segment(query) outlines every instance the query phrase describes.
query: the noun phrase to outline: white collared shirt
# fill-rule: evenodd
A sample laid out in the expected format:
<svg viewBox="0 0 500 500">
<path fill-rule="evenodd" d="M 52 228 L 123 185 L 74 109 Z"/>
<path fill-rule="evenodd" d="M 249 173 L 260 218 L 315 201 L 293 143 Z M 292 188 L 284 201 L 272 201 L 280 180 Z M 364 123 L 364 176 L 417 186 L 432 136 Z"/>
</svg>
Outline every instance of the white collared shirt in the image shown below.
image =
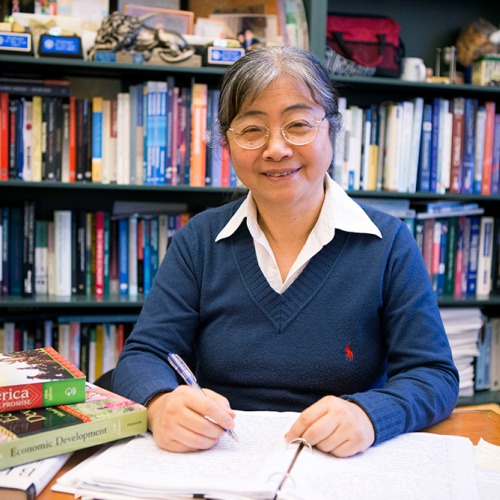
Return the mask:
<svg viewBox="0 0 500 500">
<path fill-rule="evenodd" d="M 382 236 L 378 228 L 359 205 L 351 199 L 341 187 L 327 175 L 325 185 L 325 197 L 319 217 L 305 244 L 291 268 L 286 279 L 282 280 L 278 266 L 271 248 L 265 235 L 257 222 L 257 209 L 250 191 L 237 211 L 217 236 L 215 241 L 217 242 L 232 235 L 245 219 L 250 233 L 254 241 L 258 263 L 264 275 L 273 289 L 279 293 L 283 293 L 296 279 L 311 259 L 315 255 L 334 238 L 336 228 L 348 232 L 373 234 L 381 238 Z"/>
</svg>

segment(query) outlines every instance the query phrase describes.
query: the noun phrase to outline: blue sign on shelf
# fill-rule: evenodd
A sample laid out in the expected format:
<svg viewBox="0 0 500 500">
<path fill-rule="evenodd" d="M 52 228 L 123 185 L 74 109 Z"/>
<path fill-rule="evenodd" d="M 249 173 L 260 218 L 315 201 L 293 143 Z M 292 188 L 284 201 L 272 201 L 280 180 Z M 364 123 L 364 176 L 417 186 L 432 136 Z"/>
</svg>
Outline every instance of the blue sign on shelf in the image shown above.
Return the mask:
<svg viewBox="0 0 500 500">
<path fill-rule="evenodd" d="M 56 56 L 78 58 L 82 58 L 82 46 L 80 37 L 76 36 L 63 36 L 41 35 L 40 39 L 38 52 L 40 56 Z"/>
<path fill-rule="evenodd" d="M 246 53 L 243 48 L 237 48 L 229 47 L 225 48 L 219 47 L 208 47 L 207 62 L 210 64 L 215 64 L 228 65 L 232 64 Z"/>
<path fill-rule="evenodd" d="M 19 53 L 32 53 L 32 39 L 30 33 L 20 33 L 4 32 L 0 32 L 0 51 L 4 52 Z"/>
</svg>

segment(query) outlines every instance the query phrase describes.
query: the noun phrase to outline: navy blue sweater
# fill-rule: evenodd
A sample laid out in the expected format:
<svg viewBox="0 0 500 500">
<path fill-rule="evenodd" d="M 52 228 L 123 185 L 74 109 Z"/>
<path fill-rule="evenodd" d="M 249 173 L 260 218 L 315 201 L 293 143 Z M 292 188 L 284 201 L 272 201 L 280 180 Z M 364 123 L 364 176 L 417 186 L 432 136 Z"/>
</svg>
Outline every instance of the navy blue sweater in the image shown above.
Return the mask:
<svg viewBox="0 0 500 500">
<path fill-rule="evenodd" d="M 367 206 L 362 206 L 381 232 L 383 238 L 337 230 L 334 239 L 312 259 L 294 283 L 281 296 L 272 289 L 259 268 L 252 239 L 244 223 L 232 237 L 214 243 L 215 239 L 239 206 L 239 201 L 206 211 L 194 217 L 175 235 L 158 272 L 134 330 L 125 345 L 113 377 L 114 390 L 143 404 L 155 394 L 174 389 L 179 383 L 166 359 L 169 352 L 175 352 L 191 362 L 201 385 L 227 396 L 233 409 L 253 410 L 301 411 L 325 395 L 345 397 L 359 404 L 369 416 L 375 428 L 375 444 L 405 432 L 418 430 L 446 418 L 457 403 L 458 377 L 432 288 L 421 254 L 410 231 L 400 220 Z"/>
</svg>

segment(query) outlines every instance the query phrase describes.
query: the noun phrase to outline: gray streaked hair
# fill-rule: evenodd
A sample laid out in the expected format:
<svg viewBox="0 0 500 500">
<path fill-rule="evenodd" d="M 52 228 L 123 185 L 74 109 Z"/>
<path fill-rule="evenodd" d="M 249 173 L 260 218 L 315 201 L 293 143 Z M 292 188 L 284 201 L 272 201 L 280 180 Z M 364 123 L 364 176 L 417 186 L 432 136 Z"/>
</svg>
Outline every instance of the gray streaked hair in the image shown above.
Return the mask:
<svg viewBox="0 0 500 500">
<path fill-rule="evenodd" d="M 338 95 L 322 63 L 312 54 L 299 48 L 287 46 L 272 46 L 253 49 L 233 64 L 225 74 L 222 82 L 219 102 L 218 121 L 222 141 L 226 142 L 226 135 L 231 123 L 244 104 L 252 101 L 273 82 L 282 77 L 287 77 L 302 84 L 309 92 L 314 102 L 323 108 L 330 126 L 330 135 L 333 141 L 335 134 L 341 127 L 341 116 L 338 110 Z"/>
</svg>

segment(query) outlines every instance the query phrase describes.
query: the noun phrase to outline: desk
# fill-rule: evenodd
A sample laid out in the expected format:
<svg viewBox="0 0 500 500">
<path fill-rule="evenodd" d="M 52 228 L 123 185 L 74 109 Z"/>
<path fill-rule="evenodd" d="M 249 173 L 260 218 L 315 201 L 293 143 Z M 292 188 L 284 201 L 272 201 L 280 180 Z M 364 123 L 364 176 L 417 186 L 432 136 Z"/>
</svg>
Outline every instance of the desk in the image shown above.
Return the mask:
<svg viewBox="0 0 500 500">
<path fill-rule="evenodd" d="M 481 437 L 491 443 L 500 446 L 500 414 L 490 410 L 483 411 L 477 410 L 456 409 L 448 418 L 441 422 L 424 430 L 428 432 L 447 435 L 447 434 L 461 436 L 470 438 L 473 444 L 477 444 Z M 49 487 L 54 483 L 56 478 L 43 490 L 36 500 L 70 500 L 74 496 L 61 493 L 52 492 Z M 62 474 L 90 455 L 96 448 L 81 450 L 74 454 L 63 468 L 58 475 Z"/>
</svg>

